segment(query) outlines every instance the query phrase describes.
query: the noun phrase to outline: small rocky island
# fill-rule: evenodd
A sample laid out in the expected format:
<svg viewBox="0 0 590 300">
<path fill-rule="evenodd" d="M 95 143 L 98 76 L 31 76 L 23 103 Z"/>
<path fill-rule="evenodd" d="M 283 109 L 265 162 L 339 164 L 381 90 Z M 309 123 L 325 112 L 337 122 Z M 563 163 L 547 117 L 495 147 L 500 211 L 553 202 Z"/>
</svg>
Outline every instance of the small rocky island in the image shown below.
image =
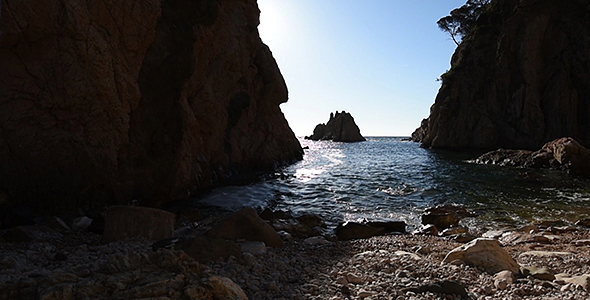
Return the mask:
<svg viewBox="0 0 590 300">
<path fill-rule="evenodd" d="M 305 139 L 316 140 L 330 140 L 338 142 L 354 142 L 367 141 L 361 134 L 359 128 L 356 124 L 351 114 L 344 111 L 340 113 L 337 110 L 336 113 L 330 113 L 330 120 L 325 124 L 318 124 L 315 128 L 313 134 L 310 136 L 306 136 Z"/>
</svg>

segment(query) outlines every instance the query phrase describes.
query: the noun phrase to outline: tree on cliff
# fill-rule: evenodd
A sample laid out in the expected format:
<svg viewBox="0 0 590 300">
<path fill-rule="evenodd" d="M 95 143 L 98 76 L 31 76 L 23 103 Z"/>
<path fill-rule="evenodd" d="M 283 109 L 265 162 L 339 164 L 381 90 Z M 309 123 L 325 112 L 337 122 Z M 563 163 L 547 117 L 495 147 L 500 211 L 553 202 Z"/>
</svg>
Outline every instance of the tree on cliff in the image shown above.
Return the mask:
<svg viewBox="0 0 590 300">
<path fill-rule="evenodd" d="M 437 21 L 438 26 L 441 30 L 450 34 L 452 40 L 459 46 L 460 41 L 466 34 L 470 32 L 477 20 L 491 0 L 468 0 L 464 5 L 451 11 L 449 15 L 442 18 Z"/>
</svg>

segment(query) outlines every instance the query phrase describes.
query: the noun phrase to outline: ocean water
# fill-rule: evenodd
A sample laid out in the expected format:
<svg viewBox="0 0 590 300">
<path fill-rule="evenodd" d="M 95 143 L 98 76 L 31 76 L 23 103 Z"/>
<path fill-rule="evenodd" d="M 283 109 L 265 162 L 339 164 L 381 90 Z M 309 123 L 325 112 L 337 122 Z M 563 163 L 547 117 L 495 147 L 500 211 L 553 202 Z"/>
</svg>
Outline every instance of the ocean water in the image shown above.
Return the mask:
<svg viewBox="0 0 590 300">
<path fill-rule="evenodd" d="M 476 226 L 496 226 L 525 224 L 539 220 L 559 220 L 569 223 L 590 215 L 590 181 L 572 177 L 562 172 L 549 170 L 531 170 L 475 164 L 470 161 L 482 153 L 441 151 L 420 148 L 419 144 L 392 137 L 371 137 L 366 142 L 354 143 L 340 143 L 328 141 L 312 141 L 300 139 L 302 146 L 307 148 L 303 160 L 287 167 L 259 182 L 245 186 L 233 186 L 218 188 L 206 196 L 197 200 L 200 206 L 209 209 L 233 211 L 246 206 L 286 210 L 296 215 L 312 213 L 322 216 L 330 227 L 344 221 L 380 220 L 404 220 L 412 229 L 419 225 L 421 215 L 426 208 L 441 204 L 452 204 L 461 205 L 476 213 L 477 217 L 468 219 Z"/>
</svg>

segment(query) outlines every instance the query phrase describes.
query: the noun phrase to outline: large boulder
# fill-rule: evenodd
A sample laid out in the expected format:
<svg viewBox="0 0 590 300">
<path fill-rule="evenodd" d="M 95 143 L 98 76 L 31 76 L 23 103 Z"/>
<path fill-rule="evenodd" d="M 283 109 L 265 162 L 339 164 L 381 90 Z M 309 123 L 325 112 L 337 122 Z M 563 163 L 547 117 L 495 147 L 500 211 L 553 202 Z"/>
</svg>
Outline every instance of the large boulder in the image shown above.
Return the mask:
<svg viewBox="0 0 590 300">
<path fill-rule="evenodd" d="M 157 206 L 165 202 L 185 198 L 195 190 L 270 170 L 281 164 L 302 158 L 302 149 L 278 106 L 288 99 L 286 84 L 268 47 L 262 43 L 257 30 L 260 12 L 255 1 L 206 0 L 84 1 L 35 0 L 11 2 L 9 6 L 2 0 L 2 29 L 0 43 L 0 194 L 7 194 L 12 205 L 26 205 L 49 211 L 77 210 L 79 206 L 92 208 L 138 200 L 140 205 Z"/>
<path fill-rule="evenodd" d="M 360 133 L 360 130 L 351 114 L 344 111 L 340 114 L 337 110 L 336 113 L 331 113 L 328 123 L 324 124 L 318 124 L 315 128 L 313 134 L 304 138 L 314 140 L 330 140 L 338 142 L 352 142 L 367 141 Z"/>
<path fill-rule="evenodd" d="M 103 237 L 103 242 L 107 243 L 119 240 L 137 238 L 144 238 L 148 240 L 159 240 L 171 238 L 173 234 L 176 217 L 174 214 L 162 210 L 145 207 L 125 206 L 112 206 L 106 211 L 105 220 L 105 225 Z"/>
<path fill-rule="evenodd" d="M 587 0 L 562 1 L 558 0 L 535 1 L 493 0 L 478 18 L 453 54 L 450 70 L 441 76 L 442 85 L 431 108 L 425 135 L 420 139 L 424 147 L 438 148 L 523 149 L 531 150 L 540 148 L 544 143 L 565 136 L 573 137 L 586 147 L 590 147 L 590 84 L 590 37 L 590 13 Z"/>
<path fill-rule="evenodd" d="M 283 247 L 283 241 L 274 229 L 267 223 L 259 217 L 255 209 L 250 207 L 246 207 L 239 211 L 234 213 L 215 225 L 205 233 L 206 236 L 214 238 L 231 239 L 243 239 L 253 241 L 263 241 L 267 246 L 274 247 Z"/>
<path fill-rule="evenodd" d="M 464 245 L 454 249 L 445 256 L 443 263 L 450 263 L 456 260 L 462 261 L 470 265 L 481 267 L 492 274 L 493 274 L 506 270 L 518 275 L 520 266 L 516 262 L 501 246 L 500 242 L 494 239 L 478 238 Z"/>
<path fill-rule="evenodd" d="M 493 164 L 503 166 L 507 166 L 531 168 L 550 168 L 563 170 L 573 175 L 590 177 L 590 150 L 584 147 L 571 137 L 557 139 L 547 143 L 539 151 L 500 149 L 486 153 L 475 160 L 476 163 L 485 164 Z"/>
</svg>

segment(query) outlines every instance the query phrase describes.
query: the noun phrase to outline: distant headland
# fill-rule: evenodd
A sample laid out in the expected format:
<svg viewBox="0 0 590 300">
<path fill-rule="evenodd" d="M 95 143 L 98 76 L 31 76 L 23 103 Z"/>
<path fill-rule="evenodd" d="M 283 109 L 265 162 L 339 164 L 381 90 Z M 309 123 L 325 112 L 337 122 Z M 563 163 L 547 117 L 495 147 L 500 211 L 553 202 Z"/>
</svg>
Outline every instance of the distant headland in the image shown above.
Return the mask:
<svg viewBox="0 0 590 300">
<path fill-rule="evenodd" d="M 325 124 L 318 124 L 315 128 L 313 134 L 310 136 L 306 136 L 305 139 L 316 140 L 330 140 L 338 142 L 355 142 L 366 141 L 366 139 L 361 135 L 360 130 L 351 114 L 344 111 L 340 113 L 337 111 L 334 113 L 330 113 L 330 120 Z"/>
</svg>

